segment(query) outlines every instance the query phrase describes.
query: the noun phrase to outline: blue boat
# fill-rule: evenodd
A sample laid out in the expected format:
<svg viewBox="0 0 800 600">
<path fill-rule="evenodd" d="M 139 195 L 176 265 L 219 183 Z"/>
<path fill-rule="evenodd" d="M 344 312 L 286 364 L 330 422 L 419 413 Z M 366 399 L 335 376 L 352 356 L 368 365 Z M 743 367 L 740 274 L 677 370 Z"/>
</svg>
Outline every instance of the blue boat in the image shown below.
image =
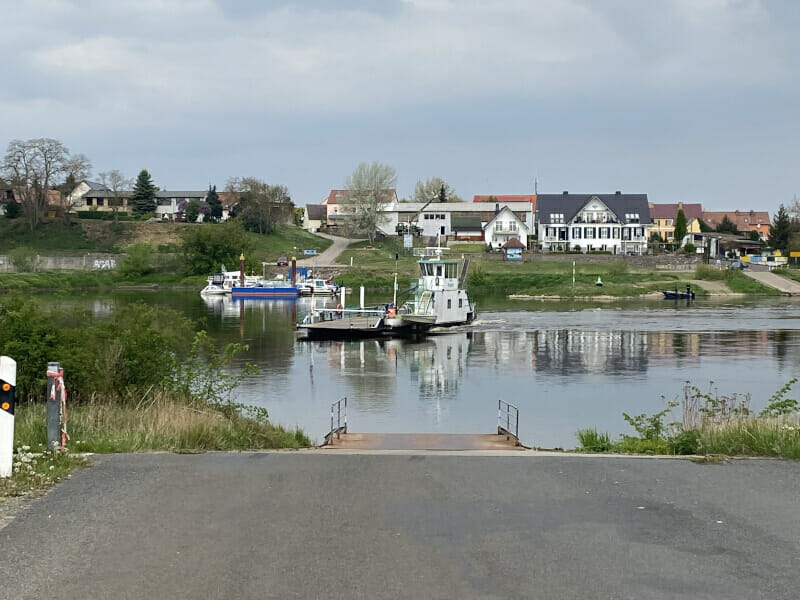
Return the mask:
<svg viewBox="0 0 800 600">
<path fill-rule="evenodd" d="M 260 280 L 257 285 L 242 287 L 238 286 L 232 288 L 231 293 L 232 298 L 262 298 L 289 299 L 293 300 L 299 297 L 300 293 L 299 289 L 289 281 L 283 280 Z"/>
</svg>

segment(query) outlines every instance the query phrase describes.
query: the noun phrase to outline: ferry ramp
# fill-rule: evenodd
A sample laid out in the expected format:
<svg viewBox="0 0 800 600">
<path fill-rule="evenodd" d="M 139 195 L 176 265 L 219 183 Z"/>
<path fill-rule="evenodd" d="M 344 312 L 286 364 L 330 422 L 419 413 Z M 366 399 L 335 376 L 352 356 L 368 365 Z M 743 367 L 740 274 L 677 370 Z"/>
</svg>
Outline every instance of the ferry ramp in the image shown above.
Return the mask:
<svg viewBox="0 0 800 600">
<path fill-rule="evenodd" d="M 496 433 L 382 433 L 352 432 L 348 430 L 347 407 L 347 398 L 343 398 L 331 405 L 331 427 L 324 439 L 323 448 L 330 450 L 356 450 L 455 451 L 520 450 L 528 449 L 519 442 L 518 431 L 518 408 L 502 400 L 497 401 L 498 412 Z"/>
<path fill-rule="evenodd" d="M 763 270 L 757 267 L 750 267 L 742 272 L 747 276 L 766 286 L 779 290 L 782 294 L 793 296 L 800 296 L 800 283 L 767 270 Z"/>
</svg>

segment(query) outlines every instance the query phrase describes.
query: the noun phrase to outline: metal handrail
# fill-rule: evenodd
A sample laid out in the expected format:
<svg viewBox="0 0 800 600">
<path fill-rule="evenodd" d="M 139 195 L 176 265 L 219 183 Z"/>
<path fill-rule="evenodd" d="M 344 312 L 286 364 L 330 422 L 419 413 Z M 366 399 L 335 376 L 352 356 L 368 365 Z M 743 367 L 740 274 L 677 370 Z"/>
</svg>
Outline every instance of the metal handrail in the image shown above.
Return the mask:
<svg viewBox="0 0 800 600">
<path fill-rule="evenodd" d="M 344 397 L 339 400 L 331 404 L 331 411 L 330 415 L 331 423 L 331 429 L 325 436 L 325 444 L 331 444 L 333 440 L 334 436 L 339 440 L 342 433 L 347 433 L 347 397 Z"/>
<path fill-rule="evenodd" d="M 519 411 L 518 407 L 502 400 L 498 400 L 498 434 L 513 436 L 518 443 L 519 437 L 518 433 L 519 429 L 518 416 Z"/>
</svg>

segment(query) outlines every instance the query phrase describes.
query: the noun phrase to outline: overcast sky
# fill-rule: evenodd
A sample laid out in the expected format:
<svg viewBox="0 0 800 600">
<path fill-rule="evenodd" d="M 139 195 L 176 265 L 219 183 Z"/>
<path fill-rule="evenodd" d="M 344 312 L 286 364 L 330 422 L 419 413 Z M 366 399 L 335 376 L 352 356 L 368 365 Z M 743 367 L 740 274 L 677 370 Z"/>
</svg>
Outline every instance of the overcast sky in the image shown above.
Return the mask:
<svg viewBox="0 0 800 600">
<path fill-rule="evenodd" d="M 398 195 L 409 196 L 417 180 L 440 175 L 461 195 L 532 193 L 535 177 L 541 192 L 647 193 L 653 202 L 702 202 L 707 209 L 774 209 L 798 193 L 798 142 L 800 138 L 800 1 L 777 0 L 307 0 L 0 0 L 0 146 L 15 138 L 54 137 L 91 158 L 96 172 L 118 168 L 130 177 L 146 167 L 162 189 L 202 189 L 212 182 L 222 188 L 230 176 L 247 175 L 286 185 L 296 204 L 317 203 L 362 161 L 387 163 L 398 170 Z"/>
</svg>

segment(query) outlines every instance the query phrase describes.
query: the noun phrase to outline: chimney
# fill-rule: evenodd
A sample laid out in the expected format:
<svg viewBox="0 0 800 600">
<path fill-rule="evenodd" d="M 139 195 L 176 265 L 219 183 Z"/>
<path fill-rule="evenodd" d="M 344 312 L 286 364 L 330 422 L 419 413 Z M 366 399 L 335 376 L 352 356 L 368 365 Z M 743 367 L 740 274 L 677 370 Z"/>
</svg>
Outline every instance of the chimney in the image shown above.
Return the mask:
<svg viewBox="0 0 800 600">
<path fill-rule="evenodd" d="M 682 201 L 680 201 L 676 204 L 678 204 L 678 208 L 679 210 L 683 209 L 683 205 Z"/>
<path fill-rule="evenodd" d="M 562 193 L 562 195 L 566 196 L 566 194 L 567 196 L 569 192 L 566 190 L 565 189 Z"/>
<path fill-rule="evenodd" d="M 496 203 L 495 206 L 495 214 L 498 214 L 500 212 L 499 203 Z"/>
<path fill-rule="evenodd" d="M 619 196 L 621 195 L 621 191 L 620 190 L 616 190 L 618 191 L 615 191 L 615 196 Z"/>
</svg>

